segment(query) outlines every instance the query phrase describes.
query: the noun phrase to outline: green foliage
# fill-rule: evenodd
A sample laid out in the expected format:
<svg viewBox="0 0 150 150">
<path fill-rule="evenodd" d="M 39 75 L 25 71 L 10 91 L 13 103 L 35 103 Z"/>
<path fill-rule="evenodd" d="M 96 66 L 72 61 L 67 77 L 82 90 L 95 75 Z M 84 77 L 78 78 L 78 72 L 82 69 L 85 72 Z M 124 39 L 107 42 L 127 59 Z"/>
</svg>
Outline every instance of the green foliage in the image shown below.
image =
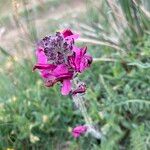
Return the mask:
<svg viewBox="0 0 150 150">
<path fill-rule="evenodd" d="M 131 137 L 131 142 L 130 140 L 131 144 L 131 149 L 134 150 L 145 150 L 146 148 L 146 144 L 144 140 L 144 136 L 141 134 L 144 134 L 144 126 L 141 126 L 137 128 L 132 130 Z"/>
<path fill-rule="evenodd" d="M 1 60 L 0 79 L 0 149 L 14 148 L 18 150 L 39 149 L 47 150 L 62 149 L 74 150 L 78 149 L 95 150 L 146 150 L 150 149 L 150 123 L 149 119 L 150 109 L 150 48 L 149 21 L 145 13 L 141 10 L 142 2 L 137 5 L 132 1 L 119 0 L 117 6 L 115 0 L 111 1 L 100 1 L 94 0 L 92 4 L 89 0 L 86 6 L 90 7 L 86 15 L 80 18 L 80 25 L 84 33 L 85 41 L 90 43 L 88 46 L 89 52 L 94 58 L 91 68 L 79 76 L 87 85 L 87 92 L 85 95 L 86 105 L 89 114 L 102 132 L 104 136 L 101 140 L 94 139 L 90 136 L 83 136 L 78 139 L 73 139 L 70 129 L 78 124 L 83 124 L 84 121 L 79 112 L 74 110 L 73 102 L 69 96 L 61 96 L 59 86 L 55 86 L 51 88 L 44 87 L 42 80 L 37 72 L 32 73 L 32 68 L 35 62 L 34 58 L 34 53 L 30 50 L 28 54 L 29 47 L 24 47 L 25 43 L 21 43 L 17 54 L 13 55 L 6 49 L 0 47 Z M 27 8 L 23 16 L 28 29 L 27 36 L 29 43 L 37 39 L 40 31 L 30 19 L 31 14 Z M 113 8 L 111 7 L 110 2 L 122 12 L 124 17 L 123 22 L 119 22 Z M 70 22 L 65 18 L 57 20 L 51 18 L 47 23 L 58 27 L 62 21 Z M 54 31 L 56 27 L 49 27 L 50 31 Z M 114 24 L 117 25 L 118 33 L 114 29 Z M 125 23 L 129 26 L 121 26 Z M 139 20 L 135 20 L 136 16 L 137 15 Z M 56 2 L 56 5 L 61 3 Z M 135 7 L 129 7 L 133 5 Z"/>
</svg>

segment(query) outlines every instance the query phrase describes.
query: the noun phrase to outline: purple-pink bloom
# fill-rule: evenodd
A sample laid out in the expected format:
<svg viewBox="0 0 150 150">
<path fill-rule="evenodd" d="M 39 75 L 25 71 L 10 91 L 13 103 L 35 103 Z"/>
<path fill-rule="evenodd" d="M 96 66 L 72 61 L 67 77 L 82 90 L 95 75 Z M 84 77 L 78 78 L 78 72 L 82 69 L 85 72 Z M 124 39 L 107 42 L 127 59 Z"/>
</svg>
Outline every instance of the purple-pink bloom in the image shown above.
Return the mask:
<svg viewBox="0 0 150 150">
<path fill-rule="evenodd" d="M 89 67 L 92 61 L 92 57 L 86 54 L 87 48 L 80 48 L 75 46 L 75 41 L 79 36 L 78 34 L 74 34 L 71 30 L 67 29 L 62 32 L 57 32 L 56 35 L 52 36 L 47 36 L 40 41 L 37 45 L 37 46 L 36 52 L 37 62 L 33 68 L 33 70 L 38 69 L 40 72 L 40 74 L 44 81 L 46 86 L 49 87 L 53 86 L 54 84 L 58 82 L 62 83 L 61 93 L 64 95 L 68 95 L 72 90 L 72 86 L 71 81 L 77 73 L 81 73 L 82 72 L 87 68 Z"/>
<path fill-rule="evenodd" d="M 79 48 L 75 46 L 73 47 L 74 55 L 69 56 L 69 60 L 70 66 L 72 66 L 76 72 L 82 72 L 89 67 L 92 62 L 92 57 L 86 54 L 87 50 L 87 47 L 81 48 Z"/>
<path fill-rule="evenodd" d="M 86 133 L 87 129 L 87 127 L 83 125 L 82 125 L 75 127 L 72 131 L 72 133 L 73 137 L 77 138 L 81 135 L 85 133 Z"/>
</svg>

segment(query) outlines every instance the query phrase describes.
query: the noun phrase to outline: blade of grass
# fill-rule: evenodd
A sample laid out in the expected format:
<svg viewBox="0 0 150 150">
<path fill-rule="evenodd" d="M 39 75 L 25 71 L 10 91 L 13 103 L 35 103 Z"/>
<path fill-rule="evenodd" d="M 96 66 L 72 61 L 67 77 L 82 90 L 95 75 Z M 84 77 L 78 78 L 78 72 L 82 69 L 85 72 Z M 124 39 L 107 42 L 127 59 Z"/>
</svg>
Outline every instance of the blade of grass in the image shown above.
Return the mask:
<svg viewBox="0 0 150 150">
<path fill-rule="evenodd" d="M 93 58 L 93 61 L 94 63 L 99 62 L 113 62 L 118 61 L 112 58 Z"/>
<path fill-rule="evenodd" d="M 111 47 L 112 48 L 125 54 L 125 50 L 118 46 L 114 45 L 111 44 L 107 42 L 99 41 L 91 39 L 85 38 L 81 38 L 77 41 L 88 43 L 99 45 Z"/>
<path fill-rule="evenodd" d="M 0 50 L 2 53 L 3 54 L 6 56 L 11 58 L 14 59 L 12 55 L 8 52 L 9 51 L 4 48 L 0 46 Z"/>
</svg>

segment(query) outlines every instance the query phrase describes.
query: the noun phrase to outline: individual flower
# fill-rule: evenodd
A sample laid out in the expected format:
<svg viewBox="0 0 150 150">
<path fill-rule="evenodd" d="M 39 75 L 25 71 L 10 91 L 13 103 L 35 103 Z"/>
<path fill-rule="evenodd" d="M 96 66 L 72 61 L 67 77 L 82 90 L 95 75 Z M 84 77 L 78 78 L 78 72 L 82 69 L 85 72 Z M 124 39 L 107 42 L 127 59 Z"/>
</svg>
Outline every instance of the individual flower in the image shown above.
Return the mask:
<svg viewBox="0 0 150 150">
<path fill-rule="evenodd" d="M 72 130 L 72 133 L 73 137 L 77 138 L 83 134 L 86 133 L 87 129 L 88 128 L 84 125 L 80 125 L 76 127 Z"/>
<path fill-rule="evenodd" d="M 75 41 L 79 36 L 78 34 L 74 34 L 71 30 L 65 30 L 62 32 L 58 32 L 53 36 L 47 36 L 40 41 L 37 45 L 36 54 L 37 59 L 37 63 L 33 68 L 33 70 L 38 69 L 40 72 L 40 74 L 44 81 L 46 86 L 49 87 L 53 86 L 54 84 L 58 82 L 62 83 L 61 93 L 64 95 L 68 95 L 72 90 L 72 84 L 71 82 L 75 75 L 82 72 L 87 68 L 89 67 L 92 61 L 92 57 L 86 54 L 87 48 L 80 48 L 75 46 Z"/>
<path fill-rule="evenodd" d="M 79 48 L 75 46 L 73 48 L 74 54 L 70 56 L 69 57 L 69 63 L 72 68 L 75 68 L 73 69 L 77 72 L 82 72 L 89 67 L 92 62 L 92 57 L 86 54 L 87 50 L 87 47 L 81 48 Z"/>
<path fill-rule="evenodd" d="M 74 95 L 78 93 L 85 93 L 86 89 L 86 85 L 84 83 L 80 83 L 82 84 L 79 84 L 75 90 L 72 90 L 72 94 Z"/>
</svg>

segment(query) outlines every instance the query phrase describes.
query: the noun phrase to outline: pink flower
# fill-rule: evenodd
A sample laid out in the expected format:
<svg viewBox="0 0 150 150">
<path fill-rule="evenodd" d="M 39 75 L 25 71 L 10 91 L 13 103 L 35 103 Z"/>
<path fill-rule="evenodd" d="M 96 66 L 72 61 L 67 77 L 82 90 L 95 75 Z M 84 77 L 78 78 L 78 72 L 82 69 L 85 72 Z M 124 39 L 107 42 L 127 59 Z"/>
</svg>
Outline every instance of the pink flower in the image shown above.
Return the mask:
<svg viewBox="0 0 150 150">
<path fill-rule="evenodd" d="M 78 87 L 74 90 L 72 92 L 73 96 L 74 95 L 78 93 L 85 93 L 86 89 L 86 85 L 85 84 L 82 84 L 78 85 Z"/>
<path fill-rule="evenodd" d="M 75 47 L 75 46 L 73 47 L 74 55 L 70 56 L 69 57 L 69 62 L 71 67 L 72 65 L 72 69 L 73 68 L 78 72 L 82 72 L 89 67 L 92 62 L 92 57 L 88 55 L 86 55 L 87 47 L 81 48 Z"/>
<path fill-rule="evenodd" d="M 76 127 L 72 130 L 72 133 L 73 137 L 77 138 L 82 134 L 86 133 L 87 129 L 87 127 L 85 126 L 81 125 Z"/>
<path fill-rule="evenodd" d="M 77 73 L 81 73 L 82 72 L 87 68 L 89 67 L 92 61 L 92 57 L 86 54 L 87 48 L 80 48 L 76 47 L 74 42 L 79 36 L 78 34 L 74 34 L 71 30 L 67 29 L 69 30 L 64 30 L 62 33 L 58 32 L 53 36 L 48 36 L 44 38 L 37 44 L 36 55 L 37 59 L 37 63 L 33 68 L 33 70 L 38 69 L 40 72 L 40 74 L 44 81 L 46 86 L 49 87 L 53 86 L 54 84 L 58 82 L 62 83 L 61 93 L 64 95 L 68 95 L 71 91 L 71 87 L 72 87 L 71 81 Z"/>
</svg>

